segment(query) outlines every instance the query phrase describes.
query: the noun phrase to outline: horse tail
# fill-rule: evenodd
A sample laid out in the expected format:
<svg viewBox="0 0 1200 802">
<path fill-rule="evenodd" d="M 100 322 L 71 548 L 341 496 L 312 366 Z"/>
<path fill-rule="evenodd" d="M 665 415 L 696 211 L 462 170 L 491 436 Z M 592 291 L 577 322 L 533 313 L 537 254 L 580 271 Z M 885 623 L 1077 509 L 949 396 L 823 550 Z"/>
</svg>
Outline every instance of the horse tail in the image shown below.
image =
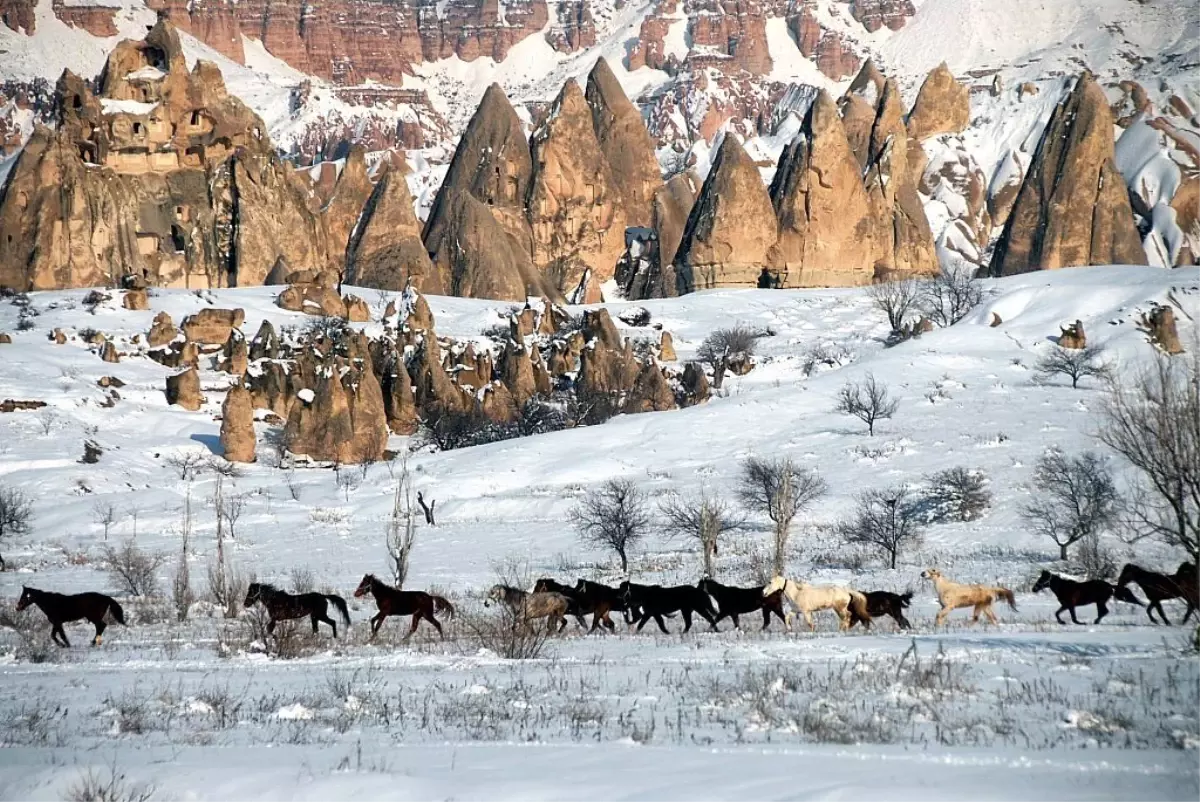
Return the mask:
<svg viewBox="0 0 1200 802">
<path fill-rule="evenodd" d="M 861 592 L 854 590 L 849 590 L 850 596 L 849 607 L 856 617 L 861 620 L 866 628 L 869 628 L 872 618 L 868 609 L 868 602 L 866 596 Z"/>
<path fill-rule="evenodd" d="M 1002 587 L 997 587 L 995 590 L 998 596 L 1006 601 L 1013 611 L 1017 611 L 1017 606 L 1015 600 L 1015 596 L 1012 590 Z"/>
<path fill-rule="evenodd" d="M 326 599 L 334 605 L 338 610 L 343 619 L 345 625 L 350 626 L 351 622 L 346 602 L 343 598 L 337 595 L 329 594 L 324 594 Z"/>
<path fill-rule="evenodd" d="M 1114 596 L 1116 600 L 1144 607 L 1145 603 L 1138 599 L 1127 586 L 1113 586 Z"/>
<path fill-rule="evenodd" d="M 123 610 L 120 604 L 115 599 L 109 598 L 108 601 L 108 609 L 111 613 L 115 621 L 123 626 L 128 626 L 125 620 Z"/>
<path fill-rule="evenodd" d="M 436 612 L 446 611 L 451 619 L 455 617 L 455 608 L 448 600 L 441 596 L 430 594 L 431 597 L 434 603 L 435 611 Z"/>
<path fill-rule="evenodd" d="M 899 595 L 899 604 L 901 608 L 909 608 L 913 595 L 912 591 L 907 593 Z"/>
</svg>

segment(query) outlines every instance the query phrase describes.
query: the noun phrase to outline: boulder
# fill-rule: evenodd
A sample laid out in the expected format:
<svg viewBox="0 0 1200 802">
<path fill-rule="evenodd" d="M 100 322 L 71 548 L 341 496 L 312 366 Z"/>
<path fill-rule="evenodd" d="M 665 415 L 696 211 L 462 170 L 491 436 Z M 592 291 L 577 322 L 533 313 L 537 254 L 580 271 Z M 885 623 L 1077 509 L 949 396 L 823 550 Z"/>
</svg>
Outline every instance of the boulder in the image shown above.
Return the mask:
<svg viewBox="0 0 1200 802">
<path fill-rule="evenodd" d="M 256 444 L 254 425 L 254 408 L 250 392 L 238 382 L 230 388 L 222 405 L 222 422 L 220 432 L 220 441 L 225 459 L 231 462 L 251 463 L 256 460 L 255 448 Z"/>
<path fill-rule="evenodd" d="M 387 422 L 382 392 L 372 370 L 351 368 L 347 371 L 342 360 L 336 359 L 326 369 L 318 372 L 310 401 L 301 396 L 291 409 L 285 431 L 289 451 L 316 460 L 350 464 L 379 460 L 387 446 Z"/>
<path fill-rule="evenodd" d="M 1185 352 L 1179 338 L 1173 309 L 1168 306 L 1156 305 L 1147 313 L 1142 313 L 1138 328 L 1147 334 L 1151 343 L 1155 345 L 1167 354 L 1173 355 Z"/>
<path fill-rule="evenodd" d="M 1113 121 L 1106 96 L 1091 74 L 1085 72 L 1076 82 L 1072 92 L 1056 108 L 1042 136 L 1002 234 L 995 247 L 990 265 L 992 275 L 1003 276 L 1043 269 L 1102 264 L 1147 264 L 1147 260 L 1135 222 L 1125 182 L 1114 163 Z"/>
<path fill-rule="evenodd" d="M 499 367 L 500 377 L 517 407 L 521 407 L 538 393 L 538 388 L 533 363 L 527 350 L 516 342 L 510 340 L 502 353 Z"/>
<path fill-rule="evenodd" d="M 344 317 L 351 322 L 369 322 L 371 319 L 370 308 L 364 300 L 354 295 L 348 295 L 343 299 L 344 307 Z"/>
<path fill-rule="evenodd" d="M 149 309 L 149 302 L 147 290 L 144 287 L 139 289 L 131 289 L 124 292 L 122 299 L 122 307 L 128 310 L 144 311 Z"/>
<path fill-rule="evenodd" d="M 8 333 L 0 332 L 0 344 L 12 344 L 12 337 Z"/>
<path fill-rule="evenodd" d="M 166 397 L 169 405 L 178 405 L 190 411 L 198 411 L 205 400 L 200 391 L 199 373 L 195 367 L 190 367 L 180 373 L 167 377 L 166 384 Z"/>
<path fill-rule="evenodd" d="M 176 339 L 180 333 L 169 314 L 164 311 L 157 314 L 154 319 L 150 330 L 147 336 L 147 343 L 150 348 L 158 348 L 167 345 Z"/>
<path fill-rule="evenodd" d="M 907 132 L 909 137 L 917 142 L 939 134 L 959 133 L 966 129 L 970 118 L 968 87 L 958 82 L 950 71 L 946 63 L 942 63 L 928 74 L 919 91 L 907 121 Z"/>
<path fill-rule="evenodd" d="M 269 320 L 264 318 L 257 332 L 250 343 L 248 357 L 250 361 L 257 361 L 261 359 L 277 359 L 280 355 L 280 343 L 279 338 L 273 325 Z"/>
<path fill-rule="evenodd" d="M 54 328 L 49 338 L 57 345 L 64 345 L 67 341 L 67 334 L 60 328 Z"/>
<path fill-rule="evenodd" d="M 243 380 L 251 396 L 253 409 L 268 409 L 285 421 L 289 414 L 299 388 L 292 388 L 289 375 L 283 365 L 278 362 L 267 360 L 256 373 L 247 374 Z"/>
<path fill-rule="evenodd" d="M 316 316 L 345 317 L 346 307 L 342 298 L 335 289 L 320 286 L 316 284 L 290 284 L 276 299 L 276 304 L 282 309 Z"/>
<path fill-rule="evenodd" d="M 515 421 L 520 414 L 520 410 L 513 396 L 504 384 L 498 381 L 488 383 L 481 391 L 479 401 L 479 410 L 484 417 L 497 423 L 506 424 Z"/>
<path fill-rule="evenodd" d="M 669 410 L 676 407 L 675 397 L 662 371 L 651 358 L 642 364 L 633 386 L 626 399 L 624 409 L 625 413 L 634 413 Z"/>
<path fill-rule="evenodd" d="M 240 328 L 246 316 L 242 308 L 232 309 L 206 308 L 184 319 L 182 328 L 186 341 L 202 345 L 215 345 L 224 346 L 228 341 L 234 329 Z"/>
<path fill-rule="evenodd" d="M 101 350 L 101 358 L 104 362 L 111 363 L 118 363 L 120 360 L 119 354 L 113 342 L 109 341 L 105 342 Z"/>
<path fill-rule="evenodd" d="M 383 373 L 382 389 L 388 426 L 393 433 L 400 435 L 411 435 L 416 431 L 419 421 L 419 416 L 415 401 L 413 387 L 407 368 L 402 357 L 393 350 L 390 354 L 391 359 Z"/>
<path fill-rule="evenodd" d="M 221 362 L 221 369 L 239 378 L 246 374 L 249 361 L 248 348 L 245 338 L 239 335 L 231 337 L 224 347 Z"/>
<path fill-rule="evenodd" d="M 607 309 L 602 308 L 593 310 L 585 310 L 583 317 L 583 330 L 588 341 L 595 340 L 603 347 L 620 351 L 623 347 L 623 340 L 616 328 Z"/>
<path fill-rule="evenodd" d="M 713 287 L 754 287 L 776 239 L 777 225 L 771 200 L 758 169 L 732 133 L 726 133 L 699 196 L 690 212 L 674 263 L 678 290 L 682 293 Z"/>
<path fill-rule="evenodd" d="M 685 367 L 681 379 L 682 397 L 679 404 L 684 407 L 693 406 L 707 401 L 710 396 L 710 389 L 707 377 L 702 367 L 697 362 L 689 362 Z"/>
<path fill-rule="evenodd" d="M 658 353 L 659 360 L 664 362 L 675 361 L 677 358 L 673 343 L 673 338 L 670 332 L 663 331 L 660 338 Z"/>
<path fill-rule="evenodd" d="M 1063 348 L 1072 349 L 1082 349 L 1086 347 L 1087 343 L 1086 336 L 1082 322 L 1077 319 L 1074 323 L 1064 327 L 1060 327 L 1061 334 L 1058 340 L 1058 345 Z"/>
</svg>

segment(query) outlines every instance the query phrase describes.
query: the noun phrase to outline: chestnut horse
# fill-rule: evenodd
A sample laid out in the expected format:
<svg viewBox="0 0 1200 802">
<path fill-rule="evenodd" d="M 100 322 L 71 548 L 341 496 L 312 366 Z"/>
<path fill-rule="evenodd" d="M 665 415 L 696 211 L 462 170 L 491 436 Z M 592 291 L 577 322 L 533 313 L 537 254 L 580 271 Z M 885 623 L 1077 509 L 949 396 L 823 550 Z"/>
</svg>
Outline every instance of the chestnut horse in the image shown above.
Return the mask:
<svg viewBox="0 0 1200 802">
<path fill-rule="evenodd" d="M 350 627 L 350 618 L 346 603 L 340 596 L 313 592 L 297 594 L 291 594 L 280 590 L 271 584 L 254 582 L 250 584 L 244 602 L 244 607 L 249 608 L 260 601 L 268 612 L 267 633 L 273 634 L 277 621 L 298 619 L 306 616 L 310 618 L 313 634 L 318 634 L 318 623 L 323 621 L 331 626 L 333 633 L 333 638 L 337 638 L 337 625 L 328 615 L 328 606 L 331 602 L 340 614 L 346 627 Z"/>
<path fill-rule="evenodd" d="M 420 591 L 403 591 L 388 585 L 378 579 L 372 574 L 365 574 L 353 595 L 358 599 L 369 593 L 373 595 L 379 611 L 371 620 L 372 628 L 372 641 L 376 637 L 383 622 L 389 616 L 412 615 L 411 628 L 404 638 L 405 642 L 415 632 L 422 617 L 430 622 L 444 639 L 444 633 L 441 625 L 433 615 L 437 612 L 446 611 L 449 617 L 453 619 L 455 612 L 453 605 L 443 597 Z"/>
<path fill-rule="evenodd" d="M 86 619 L 96 627 L 92 646 L 102 644 L 102 635 L 106 627 L 105 615 L 110 612 L 117 623 L 127 627 L 121 605 L 110 597 L 99 593 L 91 592 L 73 595 L 66 595 L 23 586 L 23 592 L 16 606 L 16 611 L 22 611 L 32 604 L 40 608 L 52 624 L 51 638 L 56 644 L 65 648 L 71 646 L 62 627 L 63 623 Z"/>
<path fill-rule="evenodd" d="M 937 568 L 930 568 L 922 572 L 921 576 L 933 582 L 942 609 L 938 613 L 935 620 L 935 625 L 942 625 L 946 617 L 952 610 L 965 607 L 975 607 L 971 623 L 977 623 L 982 612 L 995 625 L 998 621 L 992 609 L 993 602 L 998 598 L 1006 600 L 1012 610 L 1017 611 L 1013 591 L 1003 587 L 978 584 L 973 585 L 957 583 L 943 576 Z"/>
</svg>

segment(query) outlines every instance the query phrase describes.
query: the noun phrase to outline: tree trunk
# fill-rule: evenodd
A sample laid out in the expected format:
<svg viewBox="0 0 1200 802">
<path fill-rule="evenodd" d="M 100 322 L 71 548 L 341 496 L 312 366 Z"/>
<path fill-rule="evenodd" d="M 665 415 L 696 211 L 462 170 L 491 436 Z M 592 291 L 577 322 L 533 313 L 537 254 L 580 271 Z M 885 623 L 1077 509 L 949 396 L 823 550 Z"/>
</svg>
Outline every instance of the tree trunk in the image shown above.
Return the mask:
<svg viewBox="0 0 1200 802">
<path fill-rule="evenodd" d="M 897 557 L 897 550 L 890 550 L 890 569 L 896 569 Z"/>
<path fill-rule="evenodd" d="M 725 363 L 721 362 L 713 365 L 713 389 L 720 389 L 722 386 L 726 369 Z"/>
<path fill-rule="evenodd" d="M 1065 561 L 1068 559 L 1068 548 L 1070 544 L 1066 543 L 1067 544 L 1059 544 L 1060 550 L 1060 560 Z"/>
<path fill-rule="evenodd" d="M 623 574 L 628 575 L 628 567 L 627 556 L 624 549 L 618 549 L 617 552 L 621 562 L 622 572 Z"/>
</svg>

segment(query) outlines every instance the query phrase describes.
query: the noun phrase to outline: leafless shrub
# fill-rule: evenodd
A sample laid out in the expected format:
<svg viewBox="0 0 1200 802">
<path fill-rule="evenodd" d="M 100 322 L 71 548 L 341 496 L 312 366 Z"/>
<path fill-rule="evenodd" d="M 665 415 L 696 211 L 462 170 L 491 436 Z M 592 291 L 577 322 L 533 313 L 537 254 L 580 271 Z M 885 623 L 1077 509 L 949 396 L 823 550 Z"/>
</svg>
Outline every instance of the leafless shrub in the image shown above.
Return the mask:
<svg viewBox="0 0 1200 802">
<path fill-rule="evenodd" d="M 1060 559 L 1067 560 L 1069 546 L 1087 537 L 1096 537 L 1117 520 L 1120 500 L 1112 475 L 1101 457 L 1093 452 L 1084 452 L 1076 457 L 1070 457 L 1059 451 L 1051 451 L 1040 458 L 1033 479 L 1034 499 L 1022 508 L 1022 516 L 1035 533 L 1049 538 L 1060 547 Z"/>
<path fill-rule="evenodd" d="M 290 571 L 289 576 L 292 593 L 299 594 L 314 592 L 316 584 L 314 572 L 306 566 L 304 567 L 293 567 Z"/>
<path fill-rule="evenodd" d="M 708 577 L 715 577 L 715 558 L 718 552 L 718 540 L 724 534 L 741 526 L 744 521 L 727 501 L 702 492 L 698 497 L 686 497 L 671 493 L 660 502 L 659 509 L 665 519 L 667 528 L 673 535 L 695 539 L 701 547 L 703 574 Z"/>
<path fill-rule="evenodd" d="M 862 382 L 849 382 L 841 388 L 834 411 L 854 416 L 868 425 L 869 435 L 873 436 L 875 424 L 879 421 L 889 419 L 894 415 L 898 407 L 898 401 L 889 396 L 887 385 L 877 380 L 872 373 L 867 373 Z"/>
<path fill-rule="evenodd" d="M 1184 550 L 1194 562 L 1200 560 L 1200 384 L 1194 364 L 1175 358 L 1158 358 L 1154 367 L 1131 379 L 1114 381 L 1102 412 L 1099 439 L 1138 471 L 1138 482 L 1126 509 L 1139 537 L 1153 537 L 1170 546 Z"/>
<path fill-rule="evenodd" d="M 983 296 L 982 282 L 969 270 L 953 270 L 943 269 L 931 280 L 924 282 L 921 287 L 920 305 L 928 318 L 937 325 L 944 327 L 952 325 L 963 319 L 973 308 L 981 303 Z"/>
<path fill-rule="evenodd" d="M 236 539 L 236 526 L 245 511 L 248 501 L 248 494 L 232 494 L 221 497 L 218 515 L 223 517 L 227 532 L 231 539 Z"/>
<path fill-rule="evenodd" d="M 854 360 L 853 355 L 845 346 L 839 344 L 826 342 L 818 342 L 809 347 L 804 354 L 802 362 L 802 370 L 805 376 L 809 376 L 821 370 L 831 369 L 844 366 Z"/>
<path fill-rule="evenodd" d="M 1071 379 L 1073 389 L 1077 388 L 1080 379 L 1087 377 L 1104 378 L 1110 376 L 1110 369 L 1103 361 L 1104 349 L 1097 345 L 1088 345 L 1081 349 L 1068 349 L 1055 344 L 1050 350 L 1039 359 L 1036 367 L 1038 378 L 1049 379 L 1057 375 L 1064 375 Z"/>
<path fill-rule="evenodd" d="M 895 569 L 900 552 L 907 548 L 914 548 L 920 544 L 921 534 L 917 498 L 906 488 L 902 486 L 883 490 L 870 490 L 860 494 L 853 516 L 840 524 L 838 530 L 845 542 L 873 549 L 883 554 L 890 568 Z"/>
<path fill-rule="evenodd" d="M 749 366 L 755 354 L 759 333 L 745 326 L 737 325 L 730 328 L 718 329 L 709 334 L 701 344 L 696 355 L 697 361 L 709 365 L 713 373 L 713 386 L 717 389 L 721 388 L 726 371 L 744 372 Z"/>
<path fill-rule="evenodd" d="M 89 313 L 94 315 L 98 307 L 102 304 L 111 300 L 111 296 L 98 290 L 92 290 L 86 295 L 82 301 L 82 305 Z"/>
<path fill-rule="evenodd" d="M 165 554 L 143 552 L 132 539 L 127 539 L 120 548 L 105 546 L 102 553 L 101 565 L 120 592 L 136 597 L 156 595 L 158 587 L 157 571 L 165 561 Z"/>
<path fill-rule="evenodd" d="M 243 476 L 243 471 L 239 464 L 214 455 L 209 455 L 204 461 L 203 468 L 215 474 L 227 478 L 237 478 Z"/>
<path fill-rule="evenodd" d="M 926 494 L 927 503 L 931 508 L 931 520 L 952 520 L 962 522 L 967 522 L 978 519 L 991 504 L 992 495 L 988 487 L 987 477 L 981 471 L 970 471 L 962 466 L 944 470 L 927 477 L 930 487 Z"/>
<path fill-rule="evenodd" d="M 361 484 L 362 480 L 362 476 L 350 469 L 336 464 L 334 468 L 336 486 L 344 492 L 345 501 L 348 503 L 351 492 L 356 491 Z"/>
<path fill-rule="evenodd" d="M 14 536 L 27 534 L 31 529 L 33 515 L 32 502 L 26 494 L 17 488 L 0 486 L 0 546 L 5 543 Z M 3 558 L 0 556 L 0 571 L 4 568 Z"/>
<path fill-rule="evenodd" d="M 124 773 L 118 770 L 114 759 L 105 773 L 87 769 L 66 792 L 65 799 L 69 802 L 149 802 L 154 796 L 157 789 L 152 784 L 129 781 Z"/>
<path fill-rule="evenodd" d="M 302 490 L 302 486 L 297 479 L 294 468 L 289 468 L 283 472 L 284 483 L 288 490 L 289 494 L 293 501 L 299 501 Z"/>
<path fill-rule="evenodd" d="M 750 457 L 743 462 L 737 495 L 742 504 L 753 512 L 764 514 L 772 521 L 774 538 L 773 569 L 776 575 L 784 574 L 786 551 L 793 521 L 800 512 L 827 492 L 827 485 L 815 470 L 804 469 L 794 464 L 790 458 L 769 459 Z"/>
<path fill-rule="evenodd" d="M 50 626 L 45 623 L 45 619 L 31 611 L 17 612 L 13 603 L 0 603 L 0 629 L 8 629 L 13 631 L 18 639 L 13 650 L 13 655 L 18 661 L 36 664 L 57 662 L 67 653 L 50 639 Z"/>
<path fill-rule="evenodd" d="M 186 494 L 181 529 L 181 546 L 176 570 L 172 578 L 171 595 L 177 621 L 182 622 L 187 619 L 195 597 L 191 584 L 189 559 L 190 541 L 192 533 L 191 488 L 189 484 Z"/>
<path fill-rule="evenodd" d="M 36 419 L 41 429 L 43 435 L 49 435 L 54 429 L 58 421 L 58 416 L 55 411 L 47 409 L 41 412 L 37 415 Z"/>
<path fill-rule="evenodd" d="M 922 283 L 916 279 L 905 278 L 879 282 L 869 286 L 866 291 L 867 296 L 878 310 L 885 314 L 894 334 L 903 330 L 904 323 L 910 312 L 916 310 L 922 297 Z"/>
<path fill-rule="evenodd" d="M 396 587 L 403 588 L 409 570 L 411 553 L 416 541 L 416 519 L 413 507 L 411 479 L 408 466 L 408 451 L 400 459 L 400 472 L 394 494 L 392 511 L 387 523 L 385 534 L 386 548 L 393 581 Z"/>
<path fill-rule="evenodd" d="M 181 480 L 187 480 L 194 479 L 197 475 L 206 465 L 206 461 L 203 455 L 195 451 L 180 451 L 167 456 L 164 461 L 166 465 L 178 472 Z"/>
<path fill-rule="evenodd" d="M 460 616 L 465 633 L 472 644 L 490 651 L 503 658 L 513 660 L 525 660 L 536 659 L 542 656 L 550 636 L 547 627 L 533 626 L 516 611 L 506 605 L 498 605 L 494 614 L 484 614 L 472 611 L 464 612 Z"/>
<path fill-rule="evenodd" d="M 233 564 L 225 564 L 219 560 L 213 560 L 207 567 L 207 581 L 210 595 L 214 603 L 223 608 L 227 618 L 237 618 L 242 609 L 242 605 L 249 583 L 252 579 Z"/>
<path fill-rule="evenodd" d="M 110 529 L 117 519 L 117 507 L 110 501 L 98 500 L 93 504 L 92 511 L 92 520 L 103 528 L 103 536 L 105 541 L 108 540 Z"/>
<path fill-rule="evenodd" d="M 620 558 L 622 572 L 628 574 L 628 552 L 645 536 L 651 523 L 650 514 L 645 494 L 628 479 L 611 479 L 582 499 L 571 512 L 570 516 L 583 542 L 594 547 L 611 550 Z"/>
</svg>

